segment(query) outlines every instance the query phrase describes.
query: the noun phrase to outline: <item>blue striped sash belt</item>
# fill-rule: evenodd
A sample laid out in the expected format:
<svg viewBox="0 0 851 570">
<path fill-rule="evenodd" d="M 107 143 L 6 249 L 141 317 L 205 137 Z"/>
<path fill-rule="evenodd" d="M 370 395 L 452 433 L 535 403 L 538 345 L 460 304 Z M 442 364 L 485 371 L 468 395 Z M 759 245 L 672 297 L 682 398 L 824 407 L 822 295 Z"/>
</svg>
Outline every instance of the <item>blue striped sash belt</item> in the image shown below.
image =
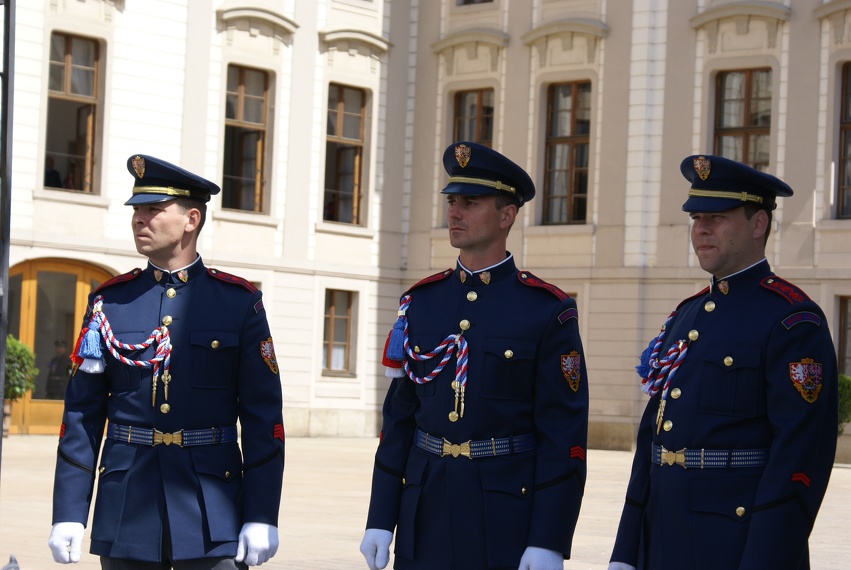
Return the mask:
<svg viewBox="0 0 851 570">
<path fill-rule="evenodd" d="M 671 451 L 652 443 L 652 460 L 654 464 L 672 466 L 676 464 L 686 469 L 727 468 L 744 467 L 759 467 L 767 464 L 769 453 L 769 449 L 714 450 L 706 449 L 682 449 L 678 451 Z"/>
<path fill-rule="evenodd" d="M 169 445 L 174 444 L 181 447 L 237 442 L 237 426 L 222 427 L 194 430 L 182 430 L 171 433 L 165 433 L 155 429 L 145 428 L 116 424 L 109 422 L 107 432 L 107 438 L 128 443 L 147 446 L 155 446 L 161 444 Z"/>
<path fill-rule="evenodd" d="M 466 442 L 455 445 L 444 438 L 431 435 L 417 428 L 415 443 L 418 447 L 430 453 L 441 456 L 452 455 L 452 457 L 464 456 L 470 459 L 511 454 L 533 450 L 535 446 L 535 434 L 527 434 L 518 436 Z"/>
</svg>

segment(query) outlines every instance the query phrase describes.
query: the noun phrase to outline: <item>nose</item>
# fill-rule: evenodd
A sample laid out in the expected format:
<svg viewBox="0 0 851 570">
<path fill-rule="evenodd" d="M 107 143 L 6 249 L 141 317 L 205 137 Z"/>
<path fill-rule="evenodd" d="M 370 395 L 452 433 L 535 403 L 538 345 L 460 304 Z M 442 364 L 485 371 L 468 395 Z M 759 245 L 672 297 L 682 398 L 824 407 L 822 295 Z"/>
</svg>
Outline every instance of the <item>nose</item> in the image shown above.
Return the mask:
<svg viewBox="0 0 851 570">
<path fill-rule="evenodd" d="M 460 219 L 460 209 L 457 202 L 450 202 L 447 206 L 447 218 L 450 220 L 455 220 Z"/>
</svg>

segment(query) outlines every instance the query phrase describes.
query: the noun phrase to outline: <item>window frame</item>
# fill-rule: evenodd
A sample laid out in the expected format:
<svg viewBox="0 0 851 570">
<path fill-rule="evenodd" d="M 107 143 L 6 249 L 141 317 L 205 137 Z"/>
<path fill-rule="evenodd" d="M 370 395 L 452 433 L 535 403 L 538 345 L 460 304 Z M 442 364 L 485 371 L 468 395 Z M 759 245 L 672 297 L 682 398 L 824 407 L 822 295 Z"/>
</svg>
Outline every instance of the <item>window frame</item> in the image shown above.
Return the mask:
<svg viewBox="0 0 851 570">
<path fill-rule="evenodd" d="M 452 125 L 453 141 L 460 141 L 464 140 L 477 143 L 492 148 L 496 117 L 495 108 L 495 89 L 491 87 L 483 87 L 475 89 L 468 89 L 456 91 L 453 96 L 453 112 Z M 464 96 L 475 94 L 476 98 L 474 115 L 465 115 L 461 103 Z M 459 128 L 459 124 L 472 119 L 475 125 L 473 136 L 468 136 L 462 133 L 467 128 Z M 490 95 L 490 112 L 485 114 L 484 95 Z M 483 131 L 487 124 L 491 128 L 485 137 Z"/>
<path fill-rule="evenodd" d="M 836 188 L 836 207 L 835 218 L 840 219 L 851 219 L 851 62 L 845 62 L 842 67 L 840 94 L 841 99 L 838 126 L 839 133 L 838 158 L 838 168 Z M 847 178 L 850 183 L 846 185 L 842 183 Z M 847 211 L 844 205 L 847 200 L 848 204 Z M 848 153 L 844 153 L 847 147 Z"/>
<path fill-rule="evenodd" d="M 771 145 L 771 124 L 773 112 L 774 95 L 773 90 L 774 71 L 769 67 L 759 67 L 755 68 L 722 70 L 717 73 L 715 79 L 715 97 L 714 101 L 715 117 L 713 132 L 713 145 L 714 153 L 735 160 L 739 160 L 758 170 L 766 171 L 770 165 Z M 725 114 L 725 104 L 740 99 L 724 99 L 723 81 L 728 75 L 741 73 L 745 75 L 745 82 L 741 99 L 742 109 L 741 125 L 721 127 Z M 768 72 L 769 79 L 767 83 L 769 87 L 768 97 L 755 97 L 753 93 L 754 75 L 761 72 Z M 768 125 L 750 125 L 756 115 L 754 108 L 754 103 L 768 98 Z M 741 140 L 741 157 L 728 156 L 724 154 L 721 145 L 721 140 L 726 137 Z M 767 137 L 769 146 L 766 161 L 758 161 L 753 153 L 757 151 L 752 140 L 756 137 Z"/>
<path fill-rule="evenodd" d="M 51 32 L 48 61 L 47 111 L 45 133 L 45 163 L 48 158 L 62 157 L 67 161 L 66 173 L 62 187 L 50 186 L 44 188 L 94 194 L 95 166 L 97 159 L 99 108 L 101 104 L 102 47 L 99 39 L 76 34 L 55 30 Z M 51 135 L 51 112 L 56 102 L 78 104 L 75 130 L 73 142 L 75 146 L 83 145 L 82 152 L 75 148 L 74 153 L 48 148 Z M 92 66 L 82 65 L 74 60 L 74 40 L 90 43 L 92 50 Z M 74 92 L 75 71 L 87 70 L 92 74 L 89 84 L 91 95 Z M 55 38 L 62 38 L 64 45 L 63 61 L 53 60 L 52 47 Z M 52 71 L 57 65 L 62 67 L 62 85 L 61 90 L 51 88 Z M 82 142 L 79 135 L 81 118 L 85 125 Z M 86 110 L 90 111 L 80 116 L 80 110 Z"/>
<path fill-rule="evenodd" d="M 322 375 L 355 375 L 355 363 L 353 347 L 354 339 L 354 312 L 356 296 L 356 292 L 342 289 L 326 288 L 324 298 L 323 321 L 322 354 Z M 344 368 L 332 368 L 335 347 L 342 345 L 344 350 Z M 342 294 L 346 296 L 347 304 L 345 311 L 345 316 L 338 316 L 335 303 L 336 294 Z M 345 323 L 345 338 L 342 342 L 335 337 L 336 328 L 335 324 L 342 319 Z"/>
<path fill-rule="evenodd" d="M 225 104 L 225 127 L 223 144 L 222 209 L 230 211 L 252 213 L 265 213 L 268 209 L 266 191 L 266 176 L 269 133 L 270 128 L 271 73 L 266 70 L 230 62 L 226 69 L 225 98 L 236 96 L 235 114 L 233 118 L 227 116 L 228 110 Z M 255 135 L 253 158 L 254 162 L 252 176 L 246 176 L 242 168 L 245 155 L 242 143 L 245 139 L 246 135 Z M 261 74 L 264 82 L 261 96 L 246 93 L 246 74 L 250 72 Z M 235 199 L 237 204 L 241 204 L 243 187 L 241 182 L 253 181 L 253 197 L 251 209 L 228 203 Z M 257 122 L 246 120 L 246 102 L 260 100 L 261 122 Z M 232 68 L 238 72 L 237 91 L 231 91 L 227 82 Z M 236 148 L 230 148 L 231 153 L 237 153 L 232 156 L 228 153 L 231 134 L 237 139 Z M 229 171 L 232 162 L 238 163 L 238 169 Z M 236 188 L 231 188 L 230 183 L 235 183 Z"/>
<path fill-rule="evenodd" d="M 365 225 L 363 201 L 364 193 L 363 189 L 365 168 L 368 93 L 366 88 L 330 81 L 326 103 L 325 174 L 322 220 L 326 222 L 340 223 L 361 226 Z M 351 201 L 350 220 L 344 220 L 341 197 L 345 198 L 349 193 L 341 182 L 344 177 L 351 177 Z M 358 113 L 347 112 L 345 106 L 347 89 L 360 94 L 360 107 Z M 345 136 L 345 118 L 359 117 L 358 139 Z M 352 159 L 341 164 L 344 158 L 340 155 L 350 151 L 354 154 Z M 336 94 L 336 102 L 333 110 L 331 106 L 332 93 Z M 329 188 L 329 179 L 333 175 L 333 186 Z M 344 169 L 345 164 L 352 166 L 350 171 Z M 334 133 L 328 132 L 333 123 Z M 335 117 L 333 121 L 329 118 L 333 112 Z M 333 159 L 330 149 L 334 146 Z M 334 164 L 329 164 L 332 159 Z"/>
<path fill-rule="evenodd" d="M 579 225 L 587 223 L 589 198 L 588 194 L 590 166 L 590 139 L 592 114 L 591 105 L 592 82 L 588 80 L 581 80 L 553 83 L 547 88 L 544 166 L 544 177 L 541 225 Z M 563 113 L 566 109 L 555 109 L 554 104 L 555 100 L 554 96 L 556 89 L 571 86 L 570 125 L 570 134 L 566 135 L 553 134 L 552 129 L 554 113 Z M 553 195 L 552 174 L 556 169 L 551 168 L 552 154 L 557 146 L 568 146 L 571 157 L 566 177 L 567 186 L 563 195 Z M 550 221 L 552 203 L 556 199 L 567 203 L 565 219 Z M 589 126 L 586 133 L 577 134 L 580 110 L 587 112 Z M 576 166 L 577 145 L 585 145 L 586 156 L 585 165 L 581 167 Z M 587 107 L 581 107 L 578 103 L 586 86 L 589 100 Z M 584 192 L 579 192 L 580 178 L 584 173 Z M 584 201 L 581 217 L 577 213 L 579 201 Z"/>
</svg>

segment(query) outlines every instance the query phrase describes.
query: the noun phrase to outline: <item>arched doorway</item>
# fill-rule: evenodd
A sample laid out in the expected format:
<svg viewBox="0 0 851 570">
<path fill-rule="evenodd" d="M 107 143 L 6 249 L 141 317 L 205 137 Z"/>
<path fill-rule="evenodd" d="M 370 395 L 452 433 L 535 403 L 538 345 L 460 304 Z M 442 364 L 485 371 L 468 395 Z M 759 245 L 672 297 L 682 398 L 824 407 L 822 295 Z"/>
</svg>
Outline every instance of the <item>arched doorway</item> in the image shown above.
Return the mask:
<svg viewBox="0 0 851 570">
<path fill-rule="evenodd" d="M 63 408 L 64 388 L 67 382 L 68 356 L 73 347 L 85 313 L 88 293 L 113 276 L 103 269 L 83 262 L 56 258 L 44 258 L 23 262 L 9 269 L 9 312 L 8 332 L 34 350 L 39 371 L 34 390 L 13 404 L 8 433 L 58 434 Z"/>
</svg>

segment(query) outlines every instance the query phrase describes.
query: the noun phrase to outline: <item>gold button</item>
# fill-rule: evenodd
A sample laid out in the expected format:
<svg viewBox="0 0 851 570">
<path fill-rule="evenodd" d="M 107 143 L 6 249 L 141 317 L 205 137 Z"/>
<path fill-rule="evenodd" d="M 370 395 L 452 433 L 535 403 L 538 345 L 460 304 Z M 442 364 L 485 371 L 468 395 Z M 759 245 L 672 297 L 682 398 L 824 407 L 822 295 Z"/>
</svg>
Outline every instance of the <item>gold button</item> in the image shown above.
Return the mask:
<svg viewBox="0 0 851 570">
<path fill-rule="evenodd" d="M 169 413 L 170 409 L 170 405 L 166 403 L 163 403 L 160 407 L 160 409 L 161 413 L 165 414 Z"/>
<path fill-rule="evenodd" d="M 690 341 L 695 341 L 699 338 L 699 334 L 697 330 L 692 330 L 688 332 L 688 337 Z"/>
<path fill-rule="evenodd" d="M 465 320 L 460 321 L 459 325 L 462 331 L 463 330 L 468 330 L 470 327 L 470 323 L 467 319 L 463 319 Z"/>
<path fill-rule="evenodd" d="M 418 354 L 420 353 L 420 347 L 415 345 L 413 351 Z"/>
<path fill-rule="evenodd" d="M 173 320 L 171 316 L 167 315 L 162 318 L 162 324 L 166 326 L 167 326 L 171 325 Z"/>
<path fill-rule="evenodd" d="M 715 302 L 710 300 L 706 302 L 704 306 L 704 310 L 707 312 L 712 312 L 716 307 L 716 306 Z"/>
<path fill-rule="evenodd" d="M 673 427 L 673 422 L 670 420 L 666 420 L 663 425 L 663 429 L 666 431 L 670 431 Z"/>
<path fill-rule="evenodd" d="M 172 298 L 174 298 L 176 294 L 176 292 L 174 288 L 170 288 L 166 290 L 166 293 L 167 297 Z"/>
<path fill-rule="evenodd" d="M 471 291 L 467 293 L 466 297 L 468 301 L 475 301 L 477 298 L 477 294 L 475 291 Z"/>
<path fill-rule="evenodd" d="M 105 467 L 101 466 L 99 469 L 99 474 L 103 474 L 105 471 L 106 470 Z"/>
<path fill-rule="evenodd" d="M 504 352 L 504 355 L 506 359 L 510 359 L 513 358 L 514 354 L 512 350 L 509 349 Z"/>
<path fill-rule="evenodd" d="M 679 388 L 673 388 L 671 392 L 671 397 L 674 399 L 678 399 L 681 395 L 681 389 Z"/>
<path fill-rule="evenodd" d="M 737 507 L 735 513 L 736 511 L 737 516 L 741 517 L 745 515 L 746 510 L 745 508 L 740 506 L 741 507 Z"/>
<path fill-rule="evenodd" d="M 231 475 L 230 471 L 225 471 L 224 475 L 225 479 L 230 479 Z"/>
<path fill-rule="evenodd" d="M 218 340 L 213 340 L 211 343 L 211 348 L 216 349 L 220 346 L 220 344 Z"/>
<path fill-rule="evenodd" d="M 727 356 L 728 357 L 725 357 L 723 363 L 724 361 L 725 366 L 732 366 L 733 362 L 733 358 L 729 356 Z"/>
<path fill-rule="evenodd" d="M 528 490 L 526 487 L 522 487 L 521 490 L 521 494 L 522 496 L 526 496 L 528 494 Z"/>
<path fill-rule="evenodd" d="M 403 477 L 402 480 L 402 484 L 405 485 L 406 485 L 406 478 Z"/>
</svg>

